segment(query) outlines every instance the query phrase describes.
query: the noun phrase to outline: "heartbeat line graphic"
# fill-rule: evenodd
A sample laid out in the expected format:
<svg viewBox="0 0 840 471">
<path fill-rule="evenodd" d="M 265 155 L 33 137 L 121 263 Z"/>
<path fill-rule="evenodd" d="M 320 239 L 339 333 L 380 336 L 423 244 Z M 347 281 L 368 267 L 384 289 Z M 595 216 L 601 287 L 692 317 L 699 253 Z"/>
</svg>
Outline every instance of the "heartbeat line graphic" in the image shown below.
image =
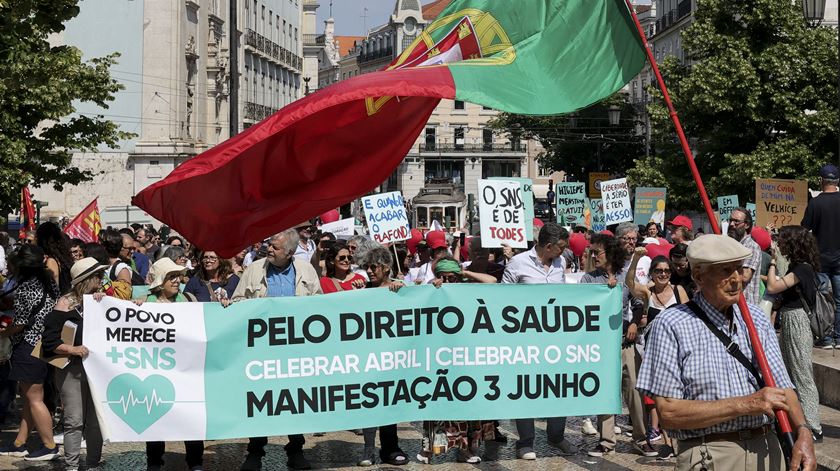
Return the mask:
<svg viewBox="0 0 840 471">
<path fill-rule="evenodd" d="M 141 404 L 145 406 L 146 412 L 147 414 L 151 414 L 154 409 L 162 404 L 175 404 L 176 401 L 167 401 L 158 396 L 157 392 L 154 388 L 151 393 L 151 397 L 145 395 L 142 399 L 135 397 L 133 389 L 128 392 L 128 397 L 122 396 L 117 401 L 107 401 L 108 404 L 120 404 L 124 414 L 128 413 L 129 408 L 135 407 Z"/>
</svg>

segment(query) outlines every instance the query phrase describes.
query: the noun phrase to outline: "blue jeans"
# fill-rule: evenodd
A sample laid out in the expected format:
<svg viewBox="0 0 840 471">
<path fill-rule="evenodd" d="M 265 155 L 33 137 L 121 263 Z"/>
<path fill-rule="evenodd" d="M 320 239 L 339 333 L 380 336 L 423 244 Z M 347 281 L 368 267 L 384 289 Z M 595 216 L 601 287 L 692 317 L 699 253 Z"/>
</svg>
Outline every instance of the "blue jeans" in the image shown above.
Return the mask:
<svg viewBox="0 0 840 471">
<path fill-rule="evenodd" d="M 825 342 L 833 342 L 840 344 L 840 260 L 829 263 L 825 263 L 825 260 L 821 260 L 822 268 L 822 273 L 828 276 L 831 282 L 835 305 L 835 314 L 833 340 L 830 336 L 822 340 Z"/>
</svg>

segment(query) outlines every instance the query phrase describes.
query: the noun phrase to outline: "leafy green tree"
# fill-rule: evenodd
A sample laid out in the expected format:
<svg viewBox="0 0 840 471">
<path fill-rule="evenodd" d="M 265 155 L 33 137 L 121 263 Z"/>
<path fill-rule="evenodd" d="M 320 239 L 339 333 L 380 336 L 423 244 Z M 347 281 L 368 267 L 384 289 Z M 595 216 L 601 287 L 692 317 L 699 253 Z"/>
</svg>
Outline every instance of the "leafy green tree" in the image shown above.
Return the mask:
<svg viewBox="0 0 840 471">
<path fill-rule="evenodd" d="M 661 68 L 682 124 L 695 149 L 695 159 L 711 197 L 737 193 L 743 202 L 755 199 L 754 183 L 756 178 L 809 178 L 814 182 L 821 164 L 837 161 L 838 92 L 837 83 L 838 66 L 837 31 L 833 28 L 807 28 L 799 3 L 788 0 L 698 0 L 695 22 L 682 33 L 681 39 L 689 67 L 672 57 L 665 60 Z M 648 107 L 652 129 L 653 155 L 638 159 L 629 174 L 634 185 L 667 186 L 672 207 L 680 209 L 698 209 L 700 204 L 694 184 L 677 141 L 674 129 L 658 89 L 651 88 L 653 103 Z"/>
<path fill-rule="evenodd" d="M 75 184 L 93 178 L 93 173 L 70 166 L 72 151 L 95 151 L 100 145 L 115 146 L 119 140 L 132 136 L 118 130 L 118 125 L 99 116 L 73 115 L 76 102 L 92 102 L 104 108 L 122 86 L 110 78 L 109 67 L 115 63 L 116 54 L 83 62 L 81 51 L 71 46 L 51 46 L 47 36 L 63 31 L 65 22 L 79 14 L 78 0 L 0 0 L 0 211 L 7 212 L 18 206 L 20 189 L 27 184 L 51 184 L 59 191 L 65 184 Z"/>
<path fill-rule="evenodd" d="M 603 101 L 572 114 L 548 116 L 530 116 L 502 113 L 490 123 L 491 127 L 501 130 L 509 135 L 538 140 L 544 149 L 538 160 L 543 168 L 566 172 L 570 181 L 585 181 L 587 172 L 607 172 L 623 175 L 637 157 L 643 155 L 645 148 L 644 140 L 638 131 L 639 124 L 635 110 L 626 100 L 623 94 L 619 93 Z M 609 109 L 614 106 L 620 108 L 619 125 L 611 125 L 609 119 Z"/>
</svg>

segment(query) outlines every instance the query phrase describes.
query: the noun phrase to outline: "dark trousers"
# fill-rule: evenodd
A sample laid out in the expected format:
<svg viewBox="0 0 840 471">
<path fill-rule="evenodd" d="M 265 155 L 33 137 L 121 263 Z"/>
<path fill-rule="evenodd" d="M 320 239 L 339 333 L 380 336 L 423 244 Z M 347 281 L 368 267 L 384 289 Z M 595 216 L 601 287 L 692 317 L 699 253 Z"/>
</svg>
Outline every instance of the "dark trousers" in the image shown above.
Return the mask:
<svg viewBox="0 0 840 471">
<path fill-rule="evenodd" d="M 389 425 L 384 425 L 379 427 L 380 445 L 380 458 L 384 461 L 388 459 L 391 454 L 401 451 L 398 444 L 397 427 L 396 423 Z"/>
<path fill-rule="evenodd" d="M 0 424 L 4 423 L 9 410 L 9 407 L 14 400 L 16 395 L 17 385 L 17 381 L 8 380 L 8 377 L 10 369 L 10 364 L 7 360 L 5 363 L 0 364 Z"/>
<path fill-rule="evenodd" d="M 516 448 L 534 448 L 535 428 L 534 419 L 516 419 L 515 422 L 520 439 L 516 442 Z M 556 417 L 554 418 L 547 418 L 547 427 L 546 431 L 548 440 L 552 442 L 558 443 L 563 441 L 565 437 L 565 433 L 566 417 Z"/>
<path fill-rule="evenodd" d="M 305 443 L 305 439 L 302 434 L 288 435 L 288 443 L 283 447 L 288 455 L 292 455 L 303 452 L 303 447 Z M 268 437 L 250 437 L 247 449 L 248 454 L 255 454 L 262 457 L 266 454 L 264 449 L 268 442 Z"/>
<path fill-rule="evenodd" d="M 185 441 L 186 455 L 186 462 L 188 467 L 201 466 L 203 461 L 203 456 L 204 446 L 203 441 Z M 165 442 L 146 442 L 147 466 L 163 466 L 164 462 L 163 458 L 165 451 Z"/>
</svg>

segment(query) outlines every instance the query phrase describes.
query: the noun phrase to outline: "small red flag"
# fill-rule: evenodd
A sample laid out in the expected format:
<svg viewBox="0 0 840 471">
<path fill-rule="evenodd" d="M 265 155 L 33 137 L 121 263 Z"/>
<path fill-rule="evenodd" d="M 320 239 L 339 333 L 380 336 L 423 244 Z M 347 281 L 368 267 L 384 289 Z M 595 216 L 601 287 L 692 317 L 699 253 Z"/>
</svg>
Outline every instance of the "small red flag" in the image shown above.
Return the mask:
<svg viewBox="0 0 840 471">
<path fill-rule="evenodd" d="M 77 238 L 85 242 L 89 243 L 98 241 L 98 236 L 101 229 L 101 221 L 98 209 L 97 198 L 92 201 L 64 228 L 64 232 L 71 238 Z"/>
<path fill-rule="evenodd" d="M 28 186 L 24 186 L 21 191 L 20 229 L 19 230 L 19 240 L 24 239 L 27 231 L 31 230 L 35 230 L 36 226 L 35 221 L 35 209 Z"/>
</svg>

